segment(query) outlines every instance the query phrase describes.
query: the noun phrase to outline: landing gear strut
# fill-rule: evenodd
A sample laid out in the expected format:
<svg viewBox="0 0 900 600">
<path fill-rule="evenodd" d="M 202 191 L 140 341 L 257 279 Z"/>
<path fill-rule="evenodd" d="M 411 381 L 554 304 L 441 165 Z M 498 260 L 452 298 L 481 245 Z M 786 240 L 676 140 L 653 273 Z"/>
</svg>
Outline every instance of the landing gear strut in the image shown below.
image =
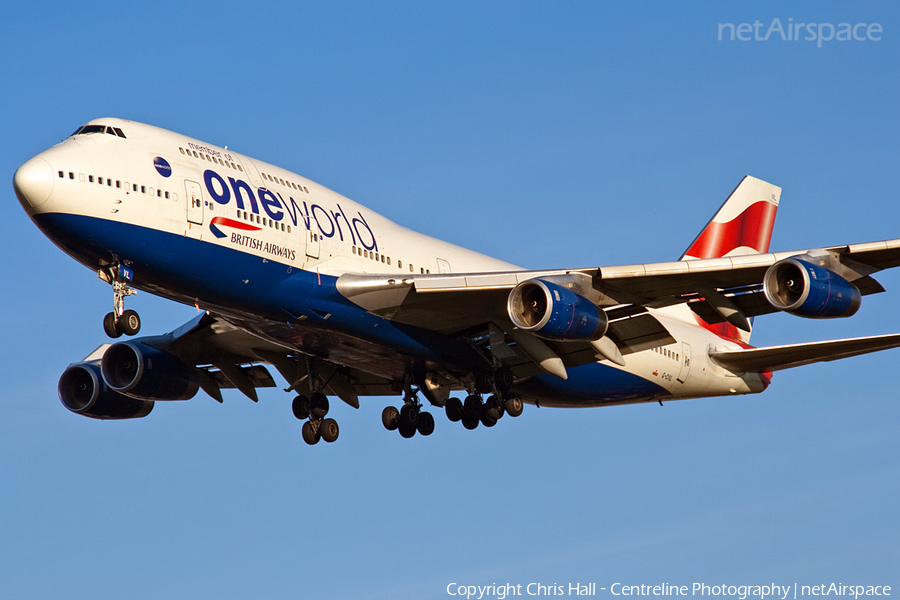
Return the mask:
<svg viewBox="0 0 900 600">
<path fill-rule="evenodd" d="M 124 297 L 136 294 L 135 290 L 129 287 L 127 282 L 133 276 L 131 270 L 120 266 L 115 266 L 107 270 L 100 270 L 100 278 L 112 284 L 114 295 L 114 311 L 106 314 L 103 320 L 103 327 L 106 334 L 112 338 L 119 338 L 123 333 L 130 336 L 135 335 L 140 331 L 141 321 L 137 311 L 124 309 Z"/>
<path fill-rule="evenodd" d="M 331 418 L 323 418 L 327 415 L 329 407 L 328 397 L 318 391 L 309 397 L 302 395 L 296 396 L 292 403 L 292 412 L 297 419 L 304 420 L 309 419 L 303 424 L 302 431 L 303 440 L 310 445 L 316 445 L 320 439 L 330 443 L 336 441 L 339 435 L 339 428 L 337 422 Z"/>
<path fill-rule="evenodd" d="M 432 434 L 436 423 L 431 413 L 421 410 L 422 406 L 417 397 L 417 392 L 408 385 L 404 397 L 404 406 L 399 410 L 393 406 L 389 406 L 384 409 L 382 415 L 383 426 L 390 431 L 398 430 L 401 436 L 405 438 L 413 438 L 417 432 L 421 435 L 428 436 Z"/>
</svg>

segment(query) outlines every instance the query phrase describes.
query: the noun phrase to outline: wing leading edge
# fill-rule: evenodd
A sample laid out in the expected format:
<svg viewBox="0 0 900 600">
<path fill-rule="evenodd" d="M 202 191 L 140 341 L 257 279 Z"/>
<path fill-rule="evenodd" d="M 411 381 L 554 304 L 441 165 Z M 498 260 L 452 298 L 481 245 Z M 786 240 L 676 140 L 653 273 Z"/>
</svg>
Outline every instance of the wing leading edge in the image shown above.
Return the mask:
<svg viewBox="0 0 900 600">
<path fill-rule="evenodd" d="M 685 303 L 709 322 L 714 322 L 719 308 L 710 296 L 725 297 L 748 318 L 776 311 L 763 297 L 762 284 L 765 273 L 777 261 L 799 256 L 827 267 L 855 284 L 863 295 L 882 292 L 884 288 L 869 275 L 881 270 L 900 265 L 900 239 L 867 243 L 783 252 L 595 268 L 428 275 L 412 275 L 408 277 L 348 274 L 338 277 L 337 289 L 347 299 L 370 312 L 404 323 L 450 333 L 484 321 L 506 316 L 506 293 L 524 281 L 535 278 L 576 276 L 585 280 L 600 293 L 600 305 L 608 310 L 630 305 L 632 314 L 646 308 L 658 308 Z"/>
</svg>

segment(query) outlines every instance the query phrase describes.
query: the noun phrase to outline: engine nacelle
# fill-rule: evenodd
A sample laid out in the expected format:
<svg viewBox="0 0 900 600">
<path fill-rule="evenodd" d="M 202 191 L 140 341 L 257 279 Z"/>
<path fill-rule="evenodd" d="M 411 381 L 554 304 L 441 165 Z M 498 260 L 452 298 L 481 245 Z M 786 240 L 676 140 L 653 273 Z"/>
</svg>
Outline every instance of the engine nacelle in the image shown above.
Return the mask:
<svg viewBox="0 0 900 600">
<path fill-rule="evenodd" d="M 861 295 L 857 287 L 842 277 L 830 270 L 797 258 L 788 258 L 772 265 L 767 271 L 764 277 L 764 290 L 767 300 L 776 308 L 795 315 L 810 318 L 832 318 L 849 317 L 856 313 L 861 303 Z"/>
<path fill-rule="evenodd" d="M 144 417 L 153 410 L 154 402 L 132 398 L 109 389 L 102 379 L 99 365 L 95 362 L 71 364 L 60 377 L 58 388 L 59 397 L 64 406 L 72 412 L 84 416 L 99 419 L 127 419 Z"/>
<path fill-rule="evenodd" d="M 563 286 L 551 281 L 542 279 L 533 279 L 521 283 L 513 289 L 508 298 L 508 313 L 513 323 L 519 328 L 546 339 L 562 341 L 591 341 L 598 340 L 604 336 L 608 327 L 608 320 L 604 311 L 588 299 Z"/>
<path fill-rule="evenodd" d="M 106 384 L 114 391 L 143 400 L 188 400 L 196 394 L 199 387 L 197 376 L 193 368 L 187 365 L 171 354 L 151 347 L 139 341 L 129 341 L 114 344 L 107 349 L 101 360 L 101 373 Z"/>
</svg>

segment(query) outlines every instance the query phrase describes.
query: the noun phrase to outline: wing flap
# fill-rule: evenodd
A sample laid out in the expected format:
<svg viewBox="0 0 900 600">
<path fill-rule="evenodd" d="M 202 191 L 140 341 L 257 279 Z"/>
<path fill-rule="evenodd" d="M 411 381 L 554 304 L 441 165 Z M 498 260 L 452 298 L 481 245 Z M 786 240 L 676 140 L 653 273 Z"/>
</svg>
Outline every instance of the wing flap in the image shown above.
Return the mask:
<svg viewBox="0 0 900 600">
<path fill-rule="evenodd" d="M 734 372 L 764 372 L 782 370 L 819 362 L 826 362 L 893 348 L 900 347 L 900 334 L 884 335 L 807 343 L 739 350 L 711 351 L 708 356 L 717 364 Z"/>
</svg>

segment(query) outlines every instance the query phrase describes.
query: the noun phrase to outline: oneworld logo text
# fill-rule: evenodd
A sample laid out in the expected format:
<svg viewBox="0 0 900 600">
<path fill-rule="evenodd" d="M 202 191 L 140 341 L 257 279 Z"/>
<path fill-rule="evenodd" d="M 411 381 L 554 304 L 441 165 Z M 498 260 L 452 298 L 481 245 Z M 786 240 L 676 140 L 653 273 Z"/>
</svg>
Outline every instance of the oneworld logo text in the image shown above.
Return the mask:
<svg viewBox="0 0 900 600">
<path fill-rule="evenodd" d="M 326 208 L 317 203 L 308 204 L 305 200 L 300 205 L 290 196 L 286 199 L 278 192 L 263 188 L 254 189 L 245 181 L 231 177 L 224 178 L 213 170 L 205 170 L 204 180 L 207 191 L 216 203 L 227 206 L 233 199 L 238 210 L 248 210 L 257 215 L 261 214 L 260 206 L 268 217 L 277 222 L 288 221 L 296 227 L 301 221 L 308 231 L 315 227 L 320 235 L 327 238 L 337 237 L 342 241 L 358 244 L 370 251 L 378 251 L 377 241 L 373 232 L 361 212 L 348 215 L 338 202 L 333 208 Z"/>
</svg>

